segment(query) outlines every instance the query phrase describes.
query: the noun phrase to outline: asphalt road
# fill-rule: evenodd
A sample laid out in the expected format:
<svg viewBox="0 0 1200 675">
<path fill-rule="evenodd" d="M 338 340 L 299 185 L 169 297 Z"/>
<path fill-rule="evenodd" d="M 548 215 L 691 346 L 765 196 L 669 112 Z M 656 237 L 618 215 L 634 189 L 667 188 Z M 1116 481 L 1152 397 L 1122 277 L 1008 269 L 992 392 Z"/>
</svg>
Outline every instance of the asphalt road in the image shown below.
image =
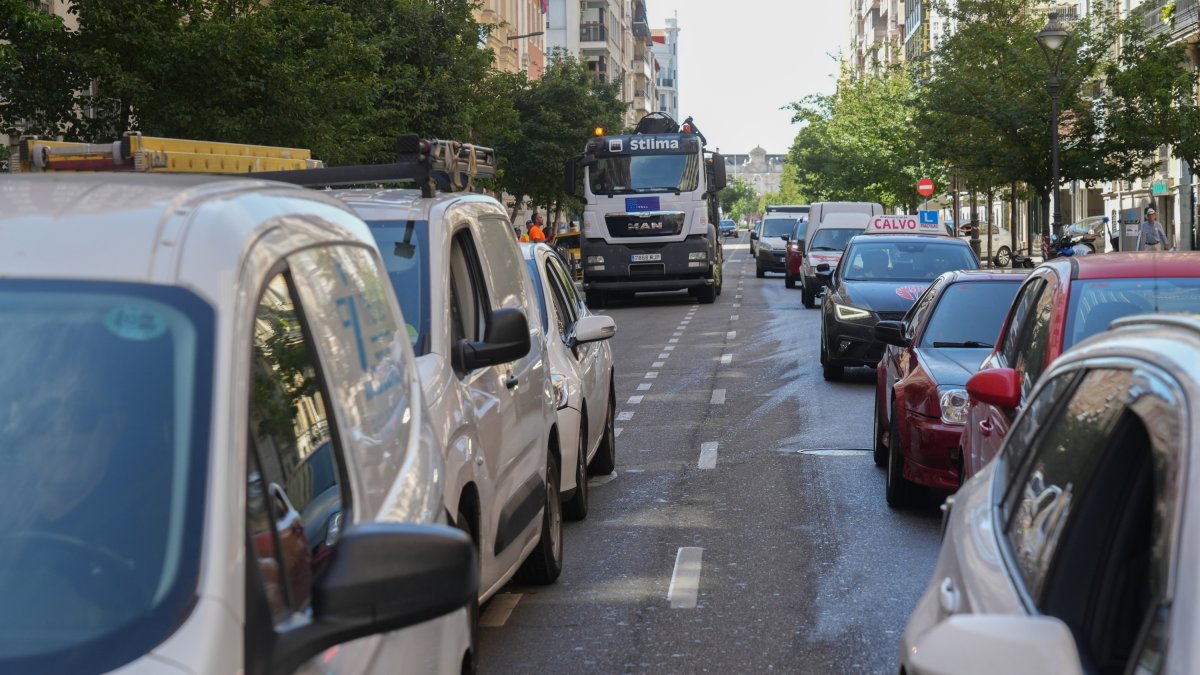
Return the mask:
<svg viewBox="0 0 1200 675">
<path fill-rule="evenodd" d="M 482 616 L 481 669 L 483 673 L 758 673 L 895 673 L 899 633 L 931 575 L 939 544 L 939 512 L 934 504 L 909 512 L 890 510 L 884 502 L 884 475 L 869 456 L 874 370 L 850 370 L 842 384 L 825 383 L 818 362 L 819 311 L 802 309 L 799 290 L 786 290 L 780 275 L 757 280 L 744 236 L 740 244 L 726 244 L 725 290 L 714 305 L 700 305 L 684 294 L 644 296 L 605 311 L 616 319 L 618 436 L 616 474 L 593 479 L 589 519 L 566 527 L 564 572 L 555 586 L 508 586 L 489 603 Z"/>
</svg>

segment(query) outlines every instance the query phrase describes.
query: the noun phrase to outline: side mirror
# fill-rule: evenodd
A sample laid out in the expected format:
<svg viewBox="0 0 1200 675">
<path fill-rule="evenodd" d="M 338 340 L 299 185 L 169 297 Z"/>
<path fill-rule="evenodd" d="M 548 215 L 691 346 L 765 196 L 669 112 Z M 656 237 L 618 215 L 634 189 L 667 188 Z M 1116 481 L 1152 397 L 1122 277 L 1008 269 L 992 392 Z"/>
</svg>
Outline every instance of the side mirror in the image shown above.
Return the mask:
<svg viewBox="0 0 1200 675">
<path fill-rule="evenodd" d="M 454 357 L 456 367 L 463 372 L 469 372 L 480 368 L 503 364 L 516 360 L 528 354 L 531 348 L 531 343 L 527 318 L 521 310 L 513 308 L 501 308 L 492 312 L 487 327 L 484 340 L 480 342 L 460 341 L 456 347 Z"/>
<path fill-rule="evenodd" d="M 819 263 L 816 267 L 816 271 L 818 274 L 825 273 L 831 273 L 831 266 L 827 263 Z"/>
<path fill-rule="evenodd" d="M 568 196 L 576 196 L 576 187 L 578 178 L 577 173 L 578 157 L 572 157 L 566 161 L 564 171 L 564 193 Z"/>
<path fill-rule="evenodd" d="M 758 233 L 756 230 L 752 230 L 751 229 L 750 234 L 751 239 L 753 239 L 757 240 L 759 237 Z"/>
<path fill-rule="evenodd" d="M 918 638 L 911 654 L 908 672 L 912 675 L 948 675 L 968 672 L 977 675 L 998 675 L 1002 673 L 1021 673 L 1025 675 L 1082 675 L 1083 671 L 1074 639 L 1068 627 L 1059 619 L 1044 616 L 998 615 L 952 615 Z"/>
<path fill-rule="evenodd" d="M 969 396 L 978 401 L 999 407 L 1006 410 L 1014 410 L 1020 405 L 1021 391 L 1021 376 L 1013 368 L 996 368 L 979 371 L 967 381 L 966 386 Z"/>
<path fill-rule="evenodd" d="M 910 346 L 910 342 L 905 336 L 905 327 L 902 321 L 880 321 L 875 325 L 873 330 L 875 339 L 886 344 L 906 348 Z"/>
<path fill-rule="evenodd" d="M 611 316 L 591 315 L 580 318 L 575 324 L 573 338 L 573 344 L 579 344 L 606 340 L 614 336 L 616 332 L 616 325 Z"/>
<path fill-rule="evenodd" d="M 722 154 L 718 153 L 713 153 L 710 164 L 711 168 L 710 183 L 709 187 L 711 191 L 715 192 L 725 188 L 727 185 L 727 178 L 725 162 Z"/>
<path fill-rule="evenodd" d="M 280 634 L 272 649 L 271 662 L 276 672 L 293 672 L 306 661 L 333 646 L 371 635 L 389 632 L 421 623 L 467 606 L 477 597 L 479 581 L 476 553 L 470 538 L 458 529 L 445 526 L 390 523 L 370 523 L 356 526 L 345 531 L 327 567 L 312 593 L 312 623 Z"/>
<path fill-rule="evenodd" d="M 829 269 L 827 265 L 823 265 L 828 269 L 823 270 L 817 269 L 816 275 L 822 284 L 832 289 L 834 286 L 833 270 Z"/>
</svg>

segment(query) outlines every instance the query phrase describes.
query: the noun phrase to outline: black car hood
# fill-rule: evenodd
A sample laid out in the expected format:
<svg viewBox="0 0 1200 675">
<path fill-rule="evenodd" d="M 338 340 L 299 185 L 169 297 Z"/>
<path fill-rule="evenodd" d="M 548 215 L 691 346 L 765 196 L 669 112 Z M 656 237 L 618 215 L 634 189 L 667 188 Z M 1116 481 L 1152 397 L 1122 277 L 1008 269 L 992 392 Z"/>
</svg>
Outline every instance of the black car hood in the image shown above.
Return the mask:
<svg viewBox="0 0 1200 675">
<path fill-rule="evenodd" d="M 926 289 L 930 282 L 896 281 L 842 281 L 842 297 L 844 303 L 877 312 L 906 312 Z"/>
<path fill-rule="evenodd" d="M 964 386 L 967 380 L 976 373 L 983 360 L 992 352 L 991 348 L 930 348 L 920 348 L 921 361 L 926 369 L 939 385 Z"/>
</svg>

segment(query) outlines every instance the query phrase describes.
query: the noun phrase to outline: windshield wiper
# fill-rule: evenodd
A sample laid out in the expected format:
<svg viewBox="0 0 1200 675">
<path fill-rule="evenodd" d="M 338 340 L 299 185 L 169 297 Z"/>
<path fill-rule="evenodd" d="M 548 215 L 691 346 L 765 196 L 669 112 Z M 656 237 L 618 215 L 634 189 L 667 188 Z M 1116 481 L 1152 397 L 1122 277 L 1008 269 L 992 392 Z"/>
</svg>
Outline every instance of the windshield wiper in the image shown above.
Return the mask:
<svg viewBox="0 0 1200 675">
<path fill-rule="evenodd" d="M 993 344 L 977 341 L 970 340 L 966 341 L 955 342 L 949 341 L 936 341 L 931 344 L 936 348 L 994 348 Z"/>
</svg>

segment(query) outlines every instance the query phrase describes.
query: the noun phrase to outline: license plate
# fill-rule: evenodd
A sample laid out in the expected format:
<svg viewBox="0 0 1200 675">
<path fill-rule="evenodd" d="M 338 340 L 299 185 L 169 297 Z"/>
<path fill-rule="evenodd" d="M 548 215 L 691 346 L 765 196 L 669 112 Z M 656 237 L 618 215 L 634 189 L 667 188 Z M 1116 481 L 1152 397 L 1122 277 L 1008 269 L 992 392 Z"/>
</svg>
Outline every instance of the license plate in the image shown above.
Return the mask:
<svg viewBox="0 0 1200 675">
<path fill-rule="evenodd" d="M 636 254 L 631 256 L 631 262 L 646 262 L 661 261 L 661 254 L 656 253 L 652 254 Z"/>
</svg>

